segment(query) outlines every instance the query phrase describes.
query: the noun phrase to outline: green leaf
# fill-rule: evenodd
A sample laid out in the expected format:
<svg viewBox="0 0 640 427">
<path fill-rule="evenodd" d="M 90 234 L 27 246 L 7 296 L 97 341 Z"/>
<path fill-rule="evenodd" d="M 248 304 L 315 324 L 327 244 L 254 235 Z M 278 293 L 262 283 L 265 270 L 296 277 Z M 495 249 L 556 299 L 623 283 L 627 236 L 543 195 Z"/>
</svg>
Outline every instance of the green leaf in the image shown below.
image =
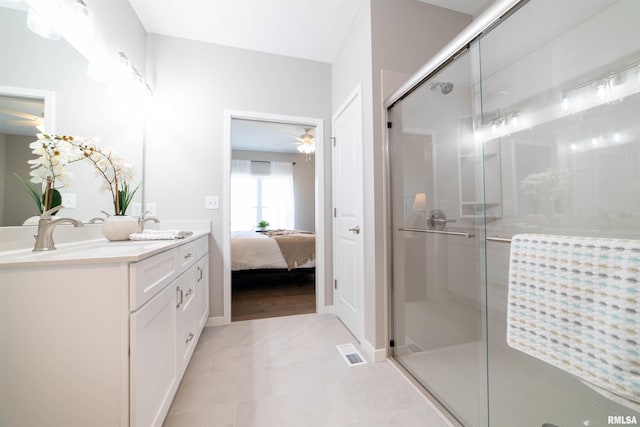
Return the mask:
<svg viewBox="0 0 640 427">
<path fill-rule="evenodd" d="M 140 185 L 136 186 L 132 191 L 127 183 L 125 181 L 122 185 L 122 190 L 118 190 L 118 201 L 120 208 L 120 212 L 116 214 L 125 215 L 126 211 L 134 196 L 138 189 L 139 189 Z"/>
<path fill-rule="evenodd" d="M 33 182 L 27 181 L 22 178 L 16 173 L 13 175 L 22 183 L 29 194 L 35 202 L 37 206 L 39 213 L 42 214 L 43 212 L 43 201 L 42 196 L 40 190 Z"/>
<path fill-rule="evenodd" d="M 48 210 L 53 208 L 62 204 L 62 198 L 60 193 L 57 189 L 53 189 L 51 190 L 50 191 L 51 199 L 50 206 L 46 209 Z M 43 193 L 42 198 L 42 204 L 44 207 L 45 195 Z M 56 216 L 57 211 L 51 214 Z"/>
</svg>

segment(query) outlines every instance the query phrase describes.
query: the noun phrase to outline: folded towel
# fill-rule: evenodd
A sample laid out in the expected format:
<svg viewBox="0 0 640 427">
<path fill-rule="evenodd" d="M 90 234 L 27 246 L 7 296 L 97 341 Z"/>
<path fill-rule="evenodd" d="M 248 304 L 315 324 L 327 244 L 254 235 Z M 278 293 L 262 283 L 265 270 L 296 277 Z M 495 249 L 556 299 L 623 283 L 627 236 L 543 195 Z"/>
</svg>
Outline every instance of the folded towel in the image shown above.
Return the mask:
<svg viewBox="0 0 640 427">
<path fill-rule="evenodd" d="M 129 235 L 129 240 L 167 240 L 182 239 L 186 237 L 190 236 L 194 233 L 190 231 L 170 230 L 145 230 L 141 233 L 133 233 Z"/>
<path fill-rule="evenodd" d="M 523 234 L 512 237 L 510 260 L 508 296 L 507 342 L 512 347 L 566 371 L 601 390 L 617 397 L 632 407 L 640 403 L 640 241 L 597 238 Z"/>
</svg>

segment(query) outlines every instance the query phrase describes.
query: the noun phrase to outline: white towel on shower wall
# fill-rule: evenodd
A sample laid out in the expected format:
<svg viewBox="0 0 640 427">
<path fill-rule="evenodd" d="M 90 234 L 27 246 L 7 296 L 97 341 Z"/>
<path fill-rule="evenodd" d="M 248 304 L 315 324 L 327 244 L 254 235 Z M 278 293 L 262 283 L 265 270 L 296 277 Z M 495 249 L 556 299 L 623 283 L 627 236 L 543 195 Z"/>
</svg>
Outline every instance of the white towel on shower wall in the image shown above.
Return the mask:
<svg viewBox="0 0 640 427">
<path fill-rule="evenodd" d="M 572 374 L 594 386 L 630 402 L 640 403 L 640 241 L 531 234 L 523 234 L 512 237 L 510 257 L 507 332 L 507 343 L 512 347 L 553 365 Z"/>
</svg>

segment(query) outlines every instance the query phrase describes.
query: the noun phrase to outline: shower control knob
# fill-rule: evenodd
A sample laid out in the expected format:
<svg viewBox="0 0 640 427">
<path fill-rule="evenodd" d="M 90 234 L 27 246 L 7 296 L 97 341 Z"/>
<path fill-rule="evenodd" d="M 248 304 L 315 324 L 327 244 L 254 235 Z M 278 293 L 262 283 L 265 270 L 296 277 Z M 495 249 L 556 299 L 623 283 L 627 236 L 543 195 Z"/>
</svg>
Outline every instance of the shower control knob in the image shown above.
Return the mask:
<svg viewBox="0 0 640 427">
<path fill-rule="evenodd" d="M 430 229 L 439 231 L 444 229 L 447 222 L 456 222 L 456 220 L 447 220 L 444 212 L 438 209 L 434 209 L 429 212 L 427 219 L 427 224 Z"/>
</svg>

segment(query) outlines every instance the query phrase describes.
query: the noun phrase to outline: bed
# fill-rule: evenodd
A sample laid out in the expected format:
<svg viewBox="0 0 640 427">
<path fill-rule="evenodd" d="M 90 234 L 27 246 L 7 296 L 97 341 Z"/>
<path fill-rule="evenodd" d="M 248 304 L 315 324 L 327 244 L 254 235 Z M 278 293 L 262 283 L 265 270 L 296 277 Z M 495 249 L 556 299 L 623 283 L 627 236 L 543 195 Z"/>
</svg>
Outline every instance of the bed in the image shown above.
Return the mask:
<svg viewBox="0 0 640 427">
<path fill-rule="evenodd" d="M 315 233 L 306 231 L 286 230 L 278 230 L 269 232 L 231 232 L 231 270 L 235 272 L 250 270 L 286 270 L 309 269 L 315 267 Z"/>
</svg>

